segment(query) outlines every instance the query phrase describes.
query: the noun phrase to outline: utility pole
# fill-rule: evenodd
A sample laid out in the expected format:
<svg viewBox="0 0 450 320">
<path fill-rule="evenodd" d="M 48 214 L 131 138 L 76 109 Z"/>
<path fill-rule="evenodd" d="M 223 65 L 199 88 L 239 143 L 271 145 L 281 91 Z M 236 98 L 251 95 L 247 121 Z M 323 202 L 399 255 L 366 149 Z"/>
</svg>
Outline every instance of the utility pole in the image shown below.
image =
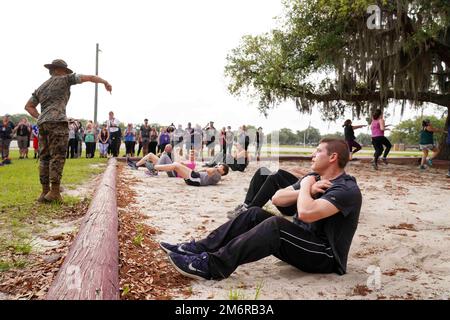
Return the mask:
<svg viewBox="0 0 450 320">
<path fill-rule="evenodd" d="M 98 85 L 96 82 L 95 87 L 95 91 L 94 110 L 94 123 L 97 124 L 97 119 L 98 101 Z M 96 68 L 95 75 L 98 76 L 98 68 L 99 54 L 100 48 L 99 50 L 99 45 L 97 42 L 96 47 Z"/>
</svg>

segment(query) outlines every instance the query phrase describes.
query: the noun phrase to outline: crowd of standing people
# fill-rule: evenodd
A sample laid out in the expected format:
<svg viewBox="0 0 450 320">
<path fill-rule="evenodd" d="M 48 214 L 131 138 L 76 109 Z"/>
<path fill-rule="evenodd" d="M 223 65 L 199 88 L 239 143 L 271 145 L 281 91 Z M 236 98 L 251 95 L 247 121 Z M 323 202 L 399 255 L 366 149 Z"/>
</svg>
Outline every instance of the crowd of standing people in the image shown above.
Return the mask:
<svg viewBox="0 0 450 320">
<path fill-rule="evenodd" d="M 24 159 L 29 157 L 29 151 L 31 144 L 34 151 L 34 158 L 38 158 L 38 141 L 39 131 L 38 126 L 30 123 L 27 118 L 21 118 L 16 126 L 10 119 L 10 115 L 6 114 L 3 118 L 0 125 L 0 149 L 3 164 L 7 164 L 12 163 L 9 156 L 10 146 L 14 136 L 15 136 L 19 150 L 19 160 Z"/>
<path fill-rule="evenodd" d="M 215 162 L 220 158 L 222 163 L 234 158 L 232 149 L 234 145 L 236 153 L 243 149 L 247 153 L 251 140 L 255 145 L 255 157 L 259 162 L 264 138 L 264 134 L 260 126 L 256 132 L 249 133 L 245 125 L 241 126 L 237 132 L 232 131 L 231 126 L 223 127 L 219 130 L 215 128 L 213 120 L 203 127 L 198 124 L 194 126 L 189 122 L 185 128 L 180 123 L 177 127 L 173 123 L 168 126 L 160 126 L 150 125 L 148 119 L 144 119 L 144 123 L 138 127 L 129 123 L 121 129 L 121 123 L 111 110 L 106 121 L 100 126 L 89 120 L 84 127 L 80 121 L 75 119 L 68 119 L 68 140 L 66 154 L 66 158 L 80 158 L 85 144 L 85 158 L 93 158 L 98 148 L 100 158 L 115 157 L 119 156 L 121 144 L 125 144 L 125 157 L 145 156 L 150 153 L 157 155 L 163 154 L 165 146 L 172 145 L 175 153 L 180 156 L 187 155 L 192 150 L 195 158 L 204 161 L 203 155 L 205 150 L 208 157 Z M 39 158 L 39 128 L 37 124 L 32 124 L 25 116 L 15 125 L 10 119 L 10 115 L 6 114 L 0 124 L 0 147 L 2 159 L 1 165 L 12 163 L 9 154 L 11 141 L 15 138 L 19 149 L 19 159 L 29 158 L 29 148 L 33 148 L 35 158 Z M 378 171 L 380 157 L 384 164 L 389 163 L 387 159 L 392 147 L 391 143 L 385 135 L 385 131 L 389 130 L 389 124 L 385 124 L 385 120 L 381 110 L 377 109 L 372 114 L 370 125 L 374 155 L 371 163 L 374 169 Z M 423 154 L 420 165 L 421 170 L 431 167 L 439 149 L 434 140 L 434 133 L 447 133 L 444 129 L 434 128 L 430 120 L 424 119 L 422 125 L 419 138 L 419 147 Z M 368 125 L 355 125 L 348 119 L 343 123 L 345 140 L 349 148 L 350 156 L 350 161 L 356 160 L 353 155 L 362 149 L 361 145 L 357 142 L 354 131 Z M 219 153 L 215 153 L 218 144 Z M 434 152 L 430 158 L 429 151 Z"/>
</svg>

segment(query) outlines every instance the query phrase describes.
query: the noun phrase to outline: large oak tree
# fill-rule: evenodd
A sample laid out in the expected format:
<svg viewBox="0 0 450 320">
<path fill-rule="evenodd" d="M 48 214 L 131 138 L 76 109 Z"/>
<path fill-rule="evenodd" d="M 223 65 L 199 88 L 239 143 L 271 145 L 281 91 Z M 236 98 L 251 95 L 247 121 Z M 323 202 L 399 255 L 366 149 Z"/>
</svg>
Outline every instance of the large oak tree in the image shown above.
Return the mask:
<svg viewBox="0 0 450 320">
<path fill-rule="evenodd" d="M 404 108 L 419 108 L 425 103 L 437 104 L 447 116 L 446 127 L 450 106 L 450 1 L 446 0 L 285 0 L 285 9 L 278 28 L 262 35 L 244 36 L 240 45 L 228 56 L 225 71 L 230 80 L 229 89 L 232 94 L 248 94 L 259 101 L 259 110 L 264 113 L 284 101 L 293 101 L 300 112 L 311 112 L 312 108 L 318 107 L 324 119 L 334 120 L 340 118 L 349 107 L 357 117 L 368 115 L 373 108 L 384 108 L 390 103 L 397 103 L 403 114 Z M 439 156 L 446 157 L 450 152 L 445 147 Z"/>
</svg>

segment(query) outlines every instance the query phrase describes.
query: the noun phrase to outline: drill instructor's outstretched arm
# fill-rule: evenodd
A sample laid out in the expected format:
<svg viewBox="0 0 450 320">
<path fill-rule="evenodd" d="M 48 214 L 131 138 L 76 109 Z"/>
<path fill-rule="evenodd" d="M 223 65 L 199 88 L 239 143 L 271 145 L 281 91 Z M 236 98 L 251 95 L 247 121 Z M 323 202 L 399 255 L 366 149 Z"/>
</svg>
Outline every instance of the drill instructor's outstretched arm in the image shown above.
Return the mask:
<svg viewBox="0 0 450 320">
<path fill-rule="evenodd" d="M 111 84 L 107 83 L 109 82 L 105 80 L 100 77 L 93 75 L 80 75 L 81 83 L 85 82 L 89 82 L 98 83 L 104 84 L 106 90 L 111 93 L 112 92 L 112 88 Z"/>
</svg>

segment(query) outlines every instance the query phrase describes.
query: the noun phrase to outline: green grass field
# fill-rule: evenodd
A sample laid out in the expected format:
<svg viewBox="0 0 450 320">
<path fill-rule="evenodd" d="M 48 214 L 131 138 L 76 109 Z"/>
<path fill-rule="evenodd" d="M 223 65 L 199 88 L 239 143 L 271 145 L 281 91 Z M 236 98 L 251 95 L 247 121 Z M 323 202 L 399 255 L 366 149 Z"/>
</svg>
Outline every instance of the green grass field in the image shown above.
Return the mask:
<svg viewBox="0 0 450 320">
<path fill-rule="evenodd" d="M 23 261 L 12 260 L 8 259 L 11 255 L 28 255 L 32 250 L 30 242 L 33 236 L 43 231 L 52 221 L 64 212 L 78 205 L 83 199 L 68 196 L 64 197 L 64 204 L 38 204 L 36 200 L 41 191 L 38 170 L 39 163 L 34 159 L 28 159 L 18 160 L 18 151 L 12 149 L 11 154 L 12 164 L 0 167 L 0 271 L 23 265 Z M 65 164 L 62 182 L 63 187 L 67 189 L 73 189 L 104 170 L 107 159 L 87 159 L 82 157 L 78 159 L 68 159 Z"/>
</svg>

